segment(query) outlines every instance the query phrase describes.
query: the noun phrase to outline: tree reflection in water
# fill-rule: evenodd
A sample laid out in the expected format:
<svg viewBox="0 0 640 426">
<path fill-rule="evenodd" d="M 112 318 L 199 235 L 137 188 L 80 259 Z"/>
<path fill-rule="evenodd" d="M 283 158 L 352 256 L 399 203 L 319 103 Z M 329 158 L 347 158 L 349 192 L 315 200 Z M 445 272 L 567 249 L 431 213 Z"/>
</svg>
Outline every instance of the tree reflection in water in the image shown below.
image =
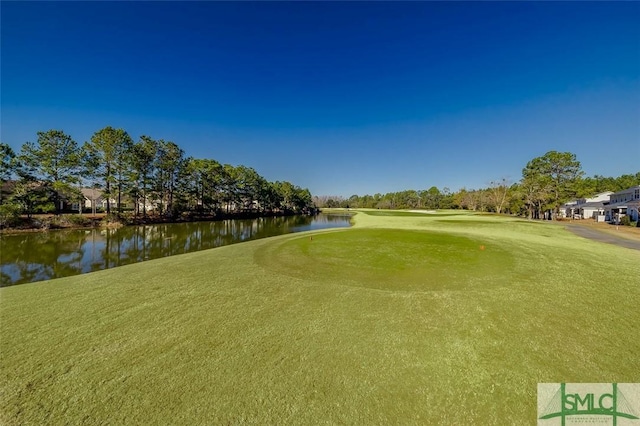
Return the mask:
<svg viewBox="0 0 640 426">
<path fill-rule="evenodd" d="M 79 274 L 179 254 L 208 249 L 230 244 L 294 232 L 327 228 L 350 226 L 349 215 L 320 215 L 315 216 L 300 216 L 261 218 L 246 220 L 233 220 L 171 224 L 159 224 L 113 229 L 65 230 L 13 235 L 0 235 L 0 286 L 20 284 Z"/>
</svg>

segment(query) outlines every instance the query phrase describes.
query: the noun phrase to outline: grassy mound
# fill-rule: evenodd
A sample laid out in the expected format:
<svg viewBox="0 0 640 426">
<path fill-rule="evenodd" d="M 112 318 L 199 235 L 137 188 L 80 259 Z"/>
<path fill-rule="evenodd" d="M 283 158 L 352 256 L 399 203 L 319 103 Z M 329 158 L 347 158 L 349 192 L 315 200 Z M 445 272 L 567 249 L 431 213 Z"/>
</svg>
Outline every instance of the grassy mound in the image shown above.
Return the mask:
<svg viewBox="0 0 640 426">
<path fill-rule="evenodd" d="M 151 261 L 79 276 L 0 289 L 1 353 L 0 424 L 157 423 L 187 424 L 202 423 L 305 424 L 313 423 L 404 424 L 532 424 L 536 416 L 536 387 L 538 382 L 640 382 L 640 342 L 636 337 L 640 324 L 640 252 L 578 238 L 558 226 L 488 216 L 427 214 L 384 216 L 359 212 L 354 229 L 295 234 Z"/>
<path fill-rule="evenodd" d="M 387 229 L 361 229 L 310 236 L 305 236 L 288 240 L 278 245 L 259 252 L 255 259 L 270 272 L 302 279 L 324 280 L 335 283 L 393 291 L 426 291 L 447 289 L 458 290 L 474 288 L 485 289 L 495 286 L 509 284 L 509 274 L 504 273 L 514 261 L 509 252 L 496 246 L 487 246 L 480 240 L 443 233 Z"/>
</svg>

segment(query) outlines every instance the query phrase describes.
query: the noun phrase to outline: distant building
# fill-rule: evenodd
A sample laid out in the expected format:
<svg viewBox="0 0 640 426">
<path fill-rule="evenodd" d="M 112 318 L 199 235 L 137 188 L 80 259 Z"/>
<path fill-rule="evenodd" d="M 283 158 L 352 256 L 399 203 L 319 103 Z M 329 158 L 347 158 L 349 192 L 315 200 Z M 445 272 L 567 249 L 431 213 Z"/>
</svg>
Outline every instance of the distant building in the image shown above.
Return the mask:
<svg viewBox="0 0 640 426">
<path fill-rule="evenodd" d="M 102 190 L 97 188 L 80 188 L 80 192 L 82 195 L 82 200 L 69 203 L 65 198 L 61 202 L 61 210 L 67 210 L 78 211 L 82 208 L 83 211 L 89 211 L 93 212 L 100 211 L 105 211 L 107 208 L 107 201 L 114 210 L 117 206 L 117 200 L 114 198 L 107 199 Z M 126 207 L 127 205 L 124 201 L 120 207 Z"/>
<path fill-rule="evenodd" d="M 566 203 L 563 210 L 564 216 L 568 218 L 579 219 L 595 218 L 598 216 L 604 215 L 605 211 L 605 207 L 610 201 L 610 197 L 614 192 L 609 191 L 601 193 L 589 198 L 583 198 Z"/>
<path fill-rule="evenodd" d="M 610 200 L 604 211 L 605 217 L 608 222 L 618 222 L 623 216 L 629 216 L 630 221 L 638 221 L 640 218 L 640 185 L 638 185 L 627 189 L 613 193 L 609 196 Z"/>
<path fill-rule="evenodd" d="M 81 188 L 80 191 L 83 197 L 82 206 L 83 209 L 87 209 L 93 212 L 106 206 L 106 200 L 103 196 L 103 192 L 99 189 L 93 188 Z M 80 207 L 79 203 L 73 203 L 72 210 L 79 211 Z"/>
</svg>

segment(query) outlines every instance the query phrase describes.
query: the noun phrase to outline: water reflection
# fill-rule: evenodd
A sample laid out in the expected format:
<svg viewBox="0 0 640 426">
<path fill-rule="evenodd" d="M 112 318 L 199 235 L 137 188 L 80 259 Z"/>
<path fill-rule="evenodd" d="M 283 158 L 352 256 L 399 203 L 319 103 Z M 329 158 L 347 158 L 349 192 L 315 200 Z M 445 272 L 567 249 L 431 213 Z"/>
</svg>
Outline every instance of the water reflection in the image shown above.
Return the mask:
<svg viewBox="0 0 640 426">
<path fill-rule="evenodd" d="M 245 241 L 288 233 L 319 229 L 350 226 L 348 215 L 324 215 L 306 216 L 263 218 L 248 220 L 229 220 L 213 222 L 198 222 L 174 224 L 162 224 L 112 229 L 72 230 L 0 236 L 0 286 L 7 286 L 85 273 L 167 256 L 202 250 Z"/>
</svg>

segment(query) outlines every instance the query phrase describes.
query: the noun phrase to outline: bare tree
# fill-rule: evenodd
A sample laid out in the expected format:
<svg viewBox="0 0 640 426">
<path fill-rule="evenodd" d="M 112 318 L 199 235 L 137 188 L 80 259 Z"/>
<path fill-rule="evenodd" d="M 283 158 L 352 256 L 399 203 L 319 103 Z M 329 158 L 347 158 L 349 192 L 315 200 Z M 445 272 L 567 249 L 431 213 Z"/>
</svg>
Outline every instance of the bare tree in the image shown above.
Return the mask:
<svg viewBox="0 0 640 426">
<path fill-rule="evenodd" d="M 500 214 L 503 209 L 508 196 L 509 190 L 511 183 L 507 178 L 503 178 L 500 180 L 491 182 L 488 191 L 488 196 L 490 204 L 494 208 L 496 212 Z"/>
</svg>

